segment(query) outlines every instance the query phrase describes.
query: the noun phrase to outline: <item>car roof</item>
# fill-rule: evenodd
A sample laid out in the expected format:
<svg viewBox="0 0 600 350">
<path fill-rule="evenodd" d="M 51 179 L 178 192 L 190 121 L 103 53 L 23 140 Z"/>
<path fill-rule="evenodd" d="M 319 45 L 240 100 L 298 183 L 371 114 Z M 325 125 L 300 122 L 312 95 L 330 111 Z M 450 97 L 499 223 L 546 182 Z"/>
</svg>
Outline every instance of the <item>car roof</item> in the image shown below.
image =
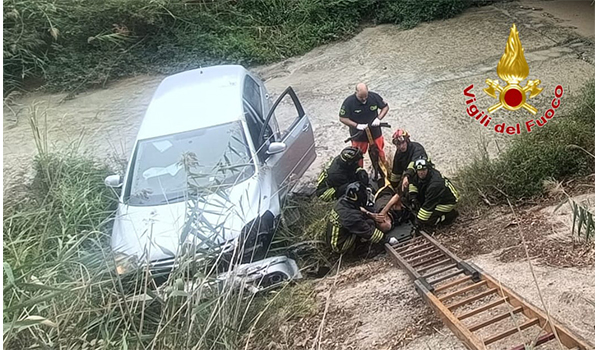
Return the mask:
<svg viewBox="0 0 600 350">
<path fill-rule="evenodd" d="M 242 101 L 243 81 L 248 72 L 244 67 L 237 65 L 223 65 L 190 70 L 167 77 L 160 83 L 148 107 L 138 134 L 137 139 L 145 139 L 213 126 L 243 119 L 243 105 Z"/>
</svg>

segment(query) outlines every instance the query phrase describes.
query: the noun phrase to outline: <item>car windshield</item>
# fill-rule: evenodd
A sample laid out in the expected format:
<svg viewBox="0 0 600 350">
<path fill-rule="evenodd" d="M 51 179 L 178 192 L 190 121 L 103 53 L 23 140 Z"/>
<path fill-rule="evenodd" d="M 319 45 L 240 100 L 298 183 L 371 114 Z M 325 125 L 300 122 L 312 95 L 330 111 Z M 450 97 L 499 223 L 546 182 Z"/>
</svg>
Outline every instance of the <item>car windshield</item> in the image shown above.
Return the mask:
<svg viewBox="0 0 600 350">
<path fill-rule="evenodd" d="M 190 187 L 205 188 L 217 185 L 229 187 L 245 180 L 252 176 L 254 172 L 254 168 L 250 151 L 240 122 L 235 122 L 192 131 L 143 140 L 139 141 L 136 147 L 128 187 L 125 191 L 125 201 L 130 205 L 148 206 L 181 201 Z"/>
</svg>

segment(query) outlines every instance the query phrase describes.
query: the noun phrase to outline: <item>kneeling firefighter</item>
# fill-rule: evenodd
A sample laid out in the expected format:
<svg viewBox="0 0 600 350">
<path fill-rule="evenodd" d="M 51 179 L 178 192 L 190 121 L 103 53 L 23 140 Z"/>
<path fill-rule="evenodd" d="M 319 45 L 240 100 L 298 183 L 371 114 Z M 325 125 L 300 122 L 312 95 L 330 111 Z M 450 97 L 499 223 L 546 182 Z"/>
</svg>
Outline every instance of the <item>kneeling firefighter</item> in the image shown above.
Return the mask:
<svg viewBox="0 0 600 350">
<path fill-rule="evenodd" d="M 328 216 L 326 232 L 326 239 L 333 251 L 339 253 L 343 253 L 354 250 L 355 246 L 360 244 L 385 243 L 395 244 L 399 242 L 394 238 L 386 239 L 384 233 L 377 225 L 374 214 L 367 211 L 364 207 L 367 202 L 367 193 L 366 186 L 359 182 L 353 182 L 347 186 L 345 194 L 337 201 L 333 209 Z"/>
<path fill-rule="evenodd" d="M 432 163 L 428 159 L 420 158 L 414 163 L 416 174 L 411 179 L 409 183 L 409 205 L 412 211 L 416 213 L 416 223 L 420 226 L 431 226 L 439 224 L 450 224 L 458 215 L 456 205 L 460 197 L 458 192 L 451 182 L 447 178 L 443 177 L 439 171 L 434 168 Z"/>
<path fill-rule="evenodd" d="M 357 147 L 345 147 L 339 155 L 334 158 L 327 167 L 323 170 L 318 179 L 316 194 L 320 199 L 327 201 L 338 199 L 344 195 L 347 186 L 351 183 L 358 181 L 367 186 L 369 181 L 367 172 L 358 163 L 363 159 L 363 154 Z"/>
</svg>

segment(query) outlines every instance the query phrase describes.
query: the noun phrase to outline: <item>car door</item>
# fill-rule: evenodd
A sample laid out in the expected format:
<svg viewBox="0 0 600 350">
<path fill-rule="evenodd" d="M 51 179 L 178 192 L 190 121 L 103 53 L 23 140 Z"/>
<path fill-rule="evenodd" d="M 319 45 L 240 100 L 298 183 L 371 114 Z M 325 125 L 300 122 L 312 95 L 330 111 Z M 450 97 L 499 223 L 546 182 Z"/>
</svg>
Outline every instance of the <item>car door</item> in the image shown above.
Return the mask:
<svg viewBox="0 0 600 350">
<path fill-rule="evenodd" d="M 288 87 L 278 98 L 274 103 L 266 118 L 266 122 L 263 130 L 272 118 L 276 119 L 280 132 L 280 138 L 276 140 L 285 144 L 285 150 L 279 153 L 267 155 L 265 162 L 267 166 L 271 169 L 275 181 L 282 194 L 286 192 L 283 188 L 301 177 L 316 158 L 316 154 L 314 142 L 314 135 L 310 121 L 292 88 Z M 265 135 L 265 129 L 261 135 Z"/>
</svg>

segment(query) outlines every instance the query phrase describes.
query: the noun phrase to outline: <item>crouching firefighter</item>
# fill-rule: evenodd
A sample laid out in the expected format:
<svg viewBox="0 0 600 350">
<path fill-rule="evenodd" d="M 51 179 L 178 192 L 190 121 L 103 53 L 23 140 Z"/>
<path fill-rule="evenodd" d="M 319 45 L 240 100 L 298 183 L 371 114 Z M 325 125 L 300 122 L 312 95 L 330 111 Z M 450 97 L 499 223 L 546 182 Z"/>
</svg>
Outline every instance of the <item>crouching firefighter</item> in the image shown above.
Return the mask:
<svg viewBox="0 0 600 350">
<path fill-rule="evenodd" d="M 358 181 L 367 186 L 369 181 L 367 172 L 363 168 L 359 166 L 359 161 L 363 159 L 363 154 L 357 147 L 345 147 L 339 155 L 335 157 L 325 169 L 321 173 L 318 179 L 316 194 L 320 199 L 327 201 L 338 199 L 344 195 L 347 186 L 351 183 Z"/>
<path fill-rule="evenodd" d="M 416 215 L 416 222 L 417 226 L 433 226 L 439 224 L 450 224 L 458 215 L 456 205 L 459 199 L 459 193 L 453 185 L 447 178 L 443 177 L 439 171 L 434 168 L 430 160 L 424 158 L 420 158 L 414 162 L 416 175 L 412 176 L 409 186 L 409 204 L 410 208 Z"/>
<path fill-rule="evenodd" d="M 351 252 L 361 245 L 380 244 L 388 242 L 393 245 L 399 242 L 394 238 L 386 239 L 384 231 L 378 227 L 373 214 L 364 209 L 367 202 L 367 193 L 366 188 L 361 182 L 353 182 L 347 186 L 345 194 L 337 201 L 327 218 L 326 238 L 332 250 L 337 253 Z"/>
</svg>

